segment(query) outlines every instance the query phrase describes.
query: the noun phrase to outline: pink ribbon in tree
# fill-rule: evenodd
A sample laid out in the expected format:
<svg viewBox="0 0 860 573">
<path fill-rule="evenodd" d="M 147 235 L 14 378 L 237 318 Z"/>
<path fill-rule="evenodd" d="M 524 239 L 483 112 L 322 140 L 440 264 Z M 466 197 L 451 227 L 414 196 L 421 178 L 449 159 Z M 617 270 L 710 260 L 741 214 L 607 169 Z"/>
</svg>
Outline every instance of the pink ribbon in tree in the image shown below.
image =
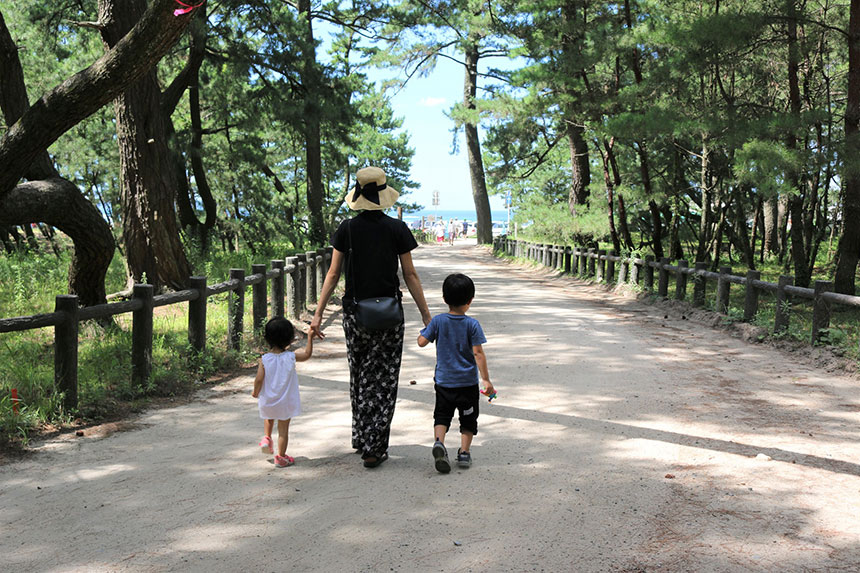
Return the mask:
<svg viewBox="0 0 860 573">
<path fill-rule="evenodd" d="M 178 8 L 173 12 L 174 16 L 180 16 L 190 12 L 196 8 L 201 6 L 206 2 L 204 0 L 195 5 L 188 4 L 180 0 L 176 0 L 177 3 L 182 6 L 182 8 Z"/>
</svg>

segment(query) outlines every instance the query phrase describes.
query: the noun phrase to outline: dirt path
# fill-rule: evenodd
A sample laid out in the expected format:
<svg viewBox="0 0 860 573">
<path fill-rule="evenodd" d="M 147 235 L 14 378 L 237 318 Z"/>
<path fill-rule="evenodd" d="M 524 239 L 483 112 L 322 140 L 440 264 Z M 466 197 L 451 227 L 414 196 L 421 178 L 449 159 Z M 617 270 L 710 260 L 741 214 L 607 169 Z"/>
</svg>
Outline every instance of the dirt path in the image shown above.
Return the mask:
<svg viewBox="0 0 860 573">
<path fill-rule="evenodd" d="M 294 421 L 289 452 L 298 459 L 294 468 L 276 469 L 256 448 L 260 425 L 250 392 L 252 372 L 206 391 L 191 404 L 149 412 L 133 421 L 134 429 L 99 439 L 67 437 L 39 445 L 26 460 L 0 467 L 0 571 L 628 571 L 857 571 L 860 565 L 860 398 L 857 380 L 821 373 L 765 346 L 749 344 L 688 321 L 665 320 L 661 311 L 578 283 L 492 259 L 479 247 L 458 244 L 454 247 L 423 246 L 414 256 L 434 313 L 442 311 L 440 282 L 448 272 L 463 271 L 475 279 L 478 294 L 471 313 L 480 320 L 490 341 L 485 347 L 499 399 L 483 404 L 472 469 L 436 474 L 431 458 L 434 350 L 417 348 L 418 315 L 411 303 L 407 305 L 407 339 L 389 461 L 377 470 L 365 470 L 349 447 L 348 375 L 338 314 L 334 315 L 313 361 L 299 365 L 305 414 Z"/>
</svg>

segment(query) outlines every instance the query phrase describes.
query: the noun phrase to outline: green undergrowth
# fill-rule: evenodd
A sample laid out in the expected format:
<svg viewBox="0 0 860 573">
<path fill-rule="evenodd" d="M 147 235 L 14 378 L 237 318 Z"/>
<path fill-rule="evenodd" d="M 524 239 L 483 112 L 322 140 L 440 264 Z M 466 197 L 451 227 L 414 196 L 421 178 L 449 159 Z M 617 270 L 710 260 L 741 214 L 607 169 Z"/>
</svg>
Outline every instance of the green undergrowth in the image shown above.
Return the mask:
<svg viewBox="0 0 860 573">
<path fill-rule="evenodd" d="M 131 314 L 116 315 L 108 325 L 86 320 L 79 326 L 78 375 L 78 409 L 69 413 L 62 409 L 63 396 L 56 391 L 54 384 L 53 327 L 10 333 L 0 333 L 0 443 L 2 448 L 25 446 L 35 433 L 47 429 L 114 420 L 145 407 L 158 398 L 188 395 L 219 373 L 230 371 L 254 360 L 259 350 L 258 340 L 252 330 L 251 288 L 246 291 L 242 352 L 227 349 L 228 293 L 208 297 L 206 349 L 200 354 L 193 352 L 188 341 L 187 302 L 156 308 L 153 327 L 152 374 L 149 382 L 142 386 L 131 382 Z M 0 317 L 24 316 L 53 311 L 55 295 L 65 292 L 70 254 L 64 253 L 59 256 L 29 253 L 0 257 Z M 209 285 L 228 280 L 230 268 L 244 268 L 249 275 L 252 262 L 269 265 L 271 260 L 291 256 L 292 252 L 285 249 L 282 254 L 266 253 L 214 253 L 191 258 L 194 274 L 207 275 Z M 125 288 L 125 269 L 118 255 L 111 264 L 106 283 L 108 292 L 117 292 Z M 17 414 L 13 411 L 12 388 L 17 390 L 20 401 Z"/>
</svg>

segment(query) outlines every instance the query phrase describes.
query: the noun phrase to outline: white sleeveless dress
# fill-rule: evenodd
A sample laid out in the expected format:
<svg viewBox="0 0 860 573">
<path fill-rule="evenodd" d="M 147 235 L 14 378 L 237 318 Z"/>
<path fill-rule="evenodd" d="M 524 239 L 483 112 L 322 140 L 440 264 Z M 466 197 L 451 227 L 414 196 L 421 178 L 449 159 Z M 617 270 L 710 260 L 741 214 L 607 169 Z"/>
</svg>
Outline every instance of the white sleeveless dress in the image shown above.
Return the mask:
<svg viewBox="0 0 860 573">
<path fill-rule="evenodd" d="M 258 405 L 261 419 L 267 419 L 286 420 L 300 414 L 301 409 L 295 354 L 288 350 L 278 354 L 272 353 L 267 353 L 262 356 L 262 362 L 265 372 L 265 376 L 263 386 L 258 398 Z"/>
</svg>

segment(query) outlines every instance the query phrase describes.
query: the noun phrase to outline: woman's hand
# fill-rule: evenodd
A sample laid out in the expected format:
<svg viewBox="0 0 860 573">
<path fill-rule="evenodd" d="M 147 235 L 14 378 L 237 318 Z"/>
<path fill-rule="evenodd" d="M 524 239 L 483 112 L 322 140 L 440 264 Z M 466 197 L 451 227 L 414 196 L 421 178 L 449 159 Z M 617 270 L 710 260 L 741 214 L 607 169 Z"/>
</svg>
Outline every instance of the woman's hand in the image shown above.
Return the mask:
<svg viewBox="0 0 860 573">
<path fill-rule="evenodd" d="M 321 316 L 318 316 L 315 314 L 311 322 L 309 329 L 309 335 L 312 337 L 317 337 L 322 340 L 325 336 L 321 328 L 321 324 L 322 320 Z"/>
</svg>

